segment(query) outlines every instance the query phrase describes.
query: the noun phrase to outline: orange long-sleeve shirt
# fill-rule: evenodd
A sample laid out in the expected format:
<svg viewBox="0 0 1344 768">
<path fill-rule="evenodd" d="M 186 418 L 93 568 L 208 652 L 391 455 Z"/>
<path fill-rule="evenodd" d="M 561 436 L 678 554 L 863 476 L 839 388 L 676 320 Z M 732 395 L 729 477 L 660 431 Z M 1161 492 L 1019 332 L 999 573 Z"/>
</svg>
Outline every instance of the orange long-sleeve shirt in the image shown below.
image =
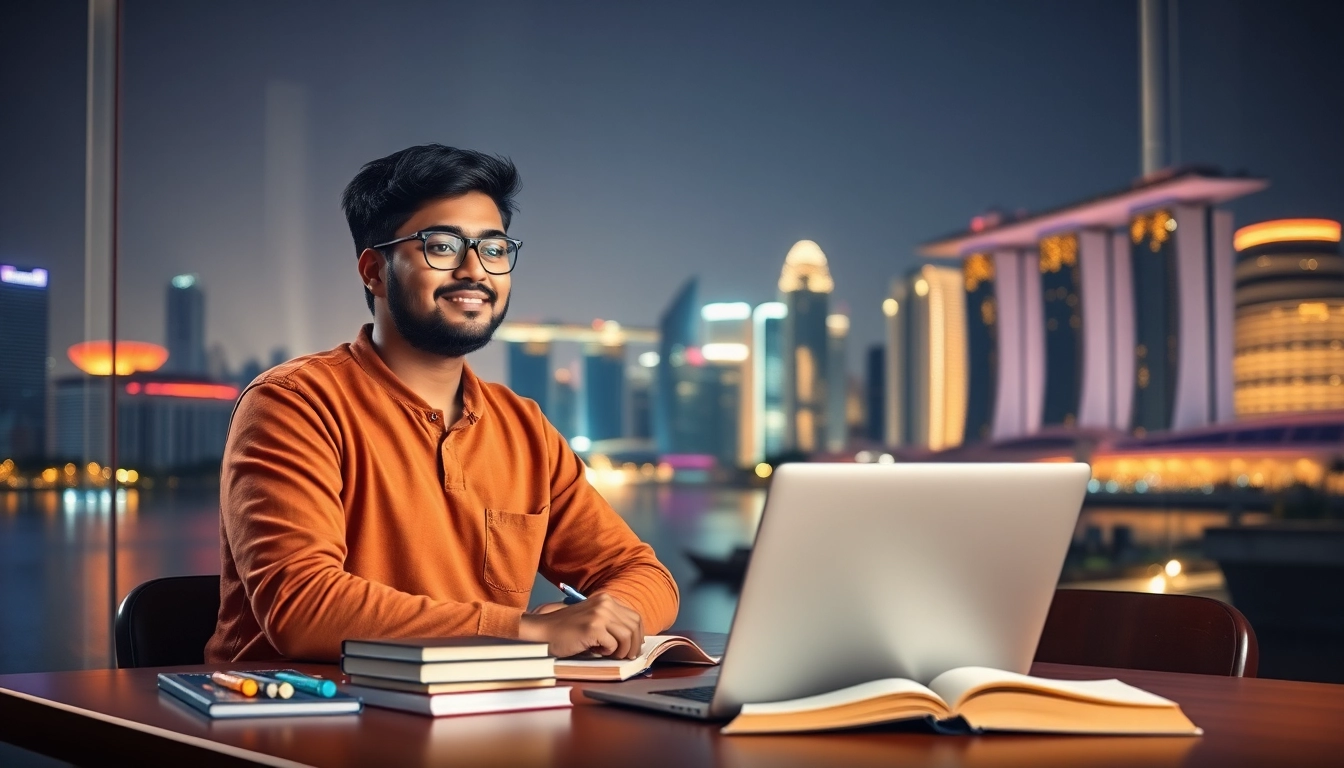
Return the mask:
<svg viewBox="0 0 1344 768">
<path fill-rule="evenodd" d="M 450 421 L 411 391 L 380 359 L 365 325 L 354 343 L 294 360 L 265 373 L 243 392 L 233 415 L 221 475 L 221 607 L 216 631 L 206 647 L 207 663 L 283 658 L 336 661 L 343 638 L 481 635 L 516 637 L 536 573 L 587 592 L 608 592 L 639 612 L 650 635 L 671 625 L 678 610 L 678 590 L 669 572 L 584 478 L 584 465 L 532 401 L 479 379 L 464 365 L 462 380 L 463 415 Z"/>
</svg>

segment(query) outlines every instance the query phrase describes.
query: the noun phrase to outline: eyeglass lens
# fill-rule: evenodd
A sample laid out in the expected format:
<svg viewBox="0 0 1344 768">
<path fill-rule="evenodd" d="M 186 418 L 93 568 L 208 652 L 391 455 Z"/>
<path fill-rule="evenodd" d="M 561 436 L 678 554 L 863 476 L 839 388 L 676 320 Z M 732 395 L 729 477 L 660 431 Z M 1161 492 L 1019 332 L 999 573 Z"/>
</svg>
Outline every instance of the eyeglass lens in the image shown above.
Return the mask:
<svg viewBox="0 0 1344 768">
<path fill-rule="evenodd" d="M 465 255 L 466 247 L 466 239 L 450 233 L 429 233 L 424 242 L 424 251 L 430 267 L 441 270 L 451 270 L 458 267 Z M 490 273 L 501 274 L 511 271 L 517 259 L 517 246 L 509 240 L 501 238 L 489 238 L 480 240 L 476 248 L 483 267 Z"/>
</svg>

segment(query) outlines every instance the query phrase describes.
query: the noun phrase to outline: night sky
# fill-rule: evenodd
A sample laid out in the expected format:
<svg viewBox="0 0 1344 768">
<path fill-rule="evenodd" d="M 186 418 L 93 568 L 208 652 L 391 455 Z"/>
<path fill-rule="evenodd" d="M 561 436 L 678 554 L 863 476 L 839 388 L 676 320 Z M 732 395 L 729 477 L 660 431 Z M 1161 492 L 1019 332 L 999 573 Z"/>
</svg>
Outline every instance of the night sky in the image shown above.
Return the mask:
<svg viewBox="0 0 1344 768">
<path fill-rule="evenodd" d="M 524 186 L 511 233 L 523 240 L 511 318 L 652 325 L 680 283 L 698 274 L 703 300 L 771 301 L 786 250 L 799 238 L 815 239 L 830 258 L 837 304 L 852 314 L 851 368 L 858 371 L 865 346 L 882 341 L 881 303 L 891 279 L 912 266 L 916 244 L 958 229 L 987 207 L 1037 210 L 1125 186 L 1139 174 L 1137 0 L 934 2 L 597 3 L 593 2 L 231 2 L 128 0 L 124 30 L 121 336 L 162 343 L 165 284 L 174 273 L 198 272 L 208 296 L 208 343 L 223 343 L 232 367 L 281 345 L 296 354 L 347 342 L 368 318 L 338 194 L 362 163 L 414 143 L 437 142 L 505 154 L 518 164 Z M 1180 0 L 1176 160 L 1267 176 L 1273 186 L 1232 206 L 1239 224 L 1283 216 L 1344 217 L 1344 2 Z M 4 1 L 0 26 L 0 260 L 52 270 L 52 350 L 59 372 L 71 370 L 62 350 L 83 335 L 83 207 L 86 4 L 78 0 Z M 301 154 L 286 161 L 307 171 L 290 203 L 266 214 L 265 109 L 267 88 L 292 96 Z M 474 355 L 473 364 L 489 379 L 505 376 L 501 346 Z M 297 248 L 286 274 L 269 229 Z M 307 321 L 297 335 L 286 330 L 285 306 L 299 307 Z"/>
</svg>

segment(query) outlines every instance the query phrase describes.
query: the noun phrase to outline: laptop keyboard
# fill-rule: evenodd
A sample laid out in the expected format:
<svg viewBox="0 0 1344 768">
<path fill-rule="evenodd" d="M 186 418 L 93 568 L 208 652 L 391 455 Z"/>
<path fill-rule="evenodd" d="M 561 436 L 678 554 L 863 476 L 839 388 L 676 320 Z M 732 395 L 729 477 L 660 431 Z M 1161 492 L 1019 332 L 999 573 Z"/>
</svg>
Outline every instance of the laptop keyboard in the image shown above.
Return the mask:
<svg viewBox="0 0 1344 768">
<path fill-rule="evenodd" d="M 716 686 L 702 686 L 689 688 L 652 691 L 653 693 L 701 702 L 708 703 L 712 700 Z"/>
</svg>

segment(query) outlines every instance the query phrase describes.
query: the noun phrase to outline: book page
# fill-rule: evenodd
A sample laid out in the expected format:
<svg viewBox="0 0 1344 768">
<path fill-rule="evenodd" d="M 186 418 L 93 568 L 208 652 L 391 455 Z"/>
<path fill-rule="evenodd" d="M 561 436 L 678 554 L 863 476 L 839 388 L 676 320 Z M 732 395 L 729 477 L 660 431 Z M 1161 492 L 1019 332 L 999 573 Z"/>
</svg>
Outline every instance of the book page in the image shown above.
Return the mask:
<svg viewBox="0 0 1344 768">
<path fill-rule="evenodd" d="M 943 701 L 934 691 L 912 680 L 900 678 L 888 678 L 868 682 L 812 696 L 777 702 L 743 704 L 741 715 L 777 715 L 807 712 L 839 707 L 853 703 L 885 697 L 912 696 L 927 699 L 942 705 Z"/>
<path fill-rule="evenodd" d="M 643 669 L 661 657 L 665 660 L 686 663 L 716 664 L 719 660 L 706 654 L 688 638 L 670 635 L 645 636 L 639 657 L 635 660 L 617 659 L 601 656 L 595 653 L 586 653 L 558 660 L 558 664 L 567 667 L 573 666 L 588 667 L 619 667 L 626 664 L 643 663 Z"/>
<path fill-rule="evenodd" d="M 934 679 L 928 686 L 945 701 L 950 702 L 953 711 L 958 710 L 965 701 L 978 694 L 993 690 L 1014 690 L 1038 693 L 1064 698 L 1122 706 L 1171 708 L 1177 706 L 1172 701 L 1114 679 L 1078 681 L 1072 680 L 1054 680 L 981 667 L 964 667 L 945 672 Z"/>
</svg>

